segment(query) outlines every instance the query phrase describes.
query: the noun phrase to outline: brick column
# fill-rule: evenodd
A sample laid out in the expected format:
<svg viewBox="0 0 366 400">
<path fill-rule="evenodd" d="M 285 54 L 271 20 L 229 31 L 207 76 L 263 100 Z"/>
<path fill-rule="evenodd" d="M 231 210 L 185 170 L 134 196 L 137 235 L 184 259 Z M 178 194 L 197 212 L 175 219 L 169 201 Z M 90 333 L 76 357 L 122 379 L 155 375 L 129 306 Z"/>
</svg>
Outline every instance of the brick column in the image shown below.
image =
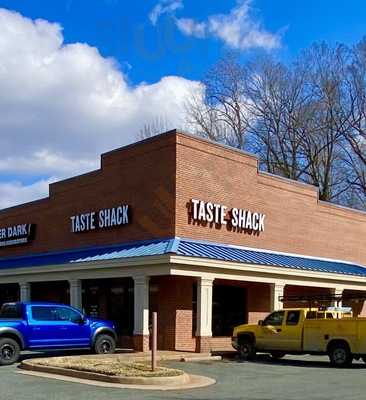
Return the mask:
<svg viewBox="0 0 366 400">
<path fill-rule="evenodd" d="M 134 344 L 134 349 L 137 351 L 149 351 L 149 277 L 142 275 L 138 275 L 133 277 L 134 281 L 134 336 L 133 340 Z"/>
<path fill-rule="evenodd" d="M 211 348 L 210 342 L 212 337 L 212 304 L 213 282 L 212 278 L 201 277 L 203 278 L 199 278 L 197 286 L 197 320 L 196 343 L 196 351 L 198 352 L 205 353 L 210 352 Z"/>
<path fill-rule="evenodd" d="M 283 308 L 283 302 L 279 302 L 279 297 L 280 297 L 284 296 L 284 292 L 285 284 L 281 283 L 275 283 L 270 285 L 270 291 L 271 311 L 279 310 Z"/>
<path fill-rule="evenodd" d="M 79 279 L 75 279 L 73 280 L 69 280 L 70 292 L 70 305 L 75 308 L 76 308 L 81 311 L 82 311 L 82 281 Z"/>
<path fill-rule="evenodd" d="M 31 299 L 31 286 L 29 282 L 21 282 L 20 284 L 19 282 L 20 290 L 20 301 L 23 302 L 29 302 Z"/>
</svg>

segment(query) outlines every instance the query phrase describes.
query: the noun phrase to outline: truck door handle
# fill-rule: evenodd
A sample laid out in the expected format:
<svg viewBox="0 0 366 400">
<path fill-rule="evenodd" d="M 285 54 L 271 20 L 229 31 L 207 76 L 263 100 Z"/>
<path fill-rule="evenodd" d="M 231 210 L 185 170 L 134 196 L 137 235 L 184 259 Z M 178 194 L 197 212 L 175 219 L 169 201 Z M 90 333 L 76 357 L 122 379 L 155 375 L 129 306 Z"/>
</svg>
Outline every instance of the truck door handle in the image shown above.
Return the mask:
<svg viewBox="0 0 366 400">
<path fill-rule="evenodd" d="M 282 332 L 282 329 L 278 328 L 280 329 L 275 330 L 278 332 Z"/>
<path fill-rule="evenodd" d="M 60 330 L 67 330 L 69 328 L 65 327 L 60 327 Z"/>
</svg>

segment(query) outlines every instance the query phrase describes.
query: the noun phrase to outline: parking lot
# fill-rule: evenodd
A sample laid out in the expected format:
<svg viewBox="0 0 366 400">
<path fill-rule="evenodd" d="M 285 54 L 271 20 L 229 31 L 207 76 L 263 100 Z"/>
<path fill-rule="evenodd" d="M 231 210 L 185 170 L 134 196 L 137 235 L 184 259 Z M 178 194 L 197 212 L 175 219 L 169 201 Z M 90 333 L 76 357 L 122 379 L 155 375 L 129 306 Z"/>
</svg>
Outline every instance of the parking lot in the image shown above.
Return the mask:
<svg viewBox="0 0 366 400">
<path fill-rule="evenodd" d="M 258 361 L 247 363 L 241 362 L 235 358 L 229 358 L 219 361 L 192 363 L 170 363 L 171 366 L 182 369 L 189 373 L 208 376 L 217 380 L 217 384 L 209 387 L 195 390 L 159 392 L 110 389 L 19 374 L 16 366 L 0 367 L 0 400 L 33 400 L 59 400 L 76 399 L 80 400 L 139 399 L 195 399 L 199 400 L 218 399 L 234 400 L 241 399 L 265 400 L 332 399 L 364 400 L 366 391 L 366 364 L 356 361 L 350 369 L 334 369 L 329 367 L 327 357 L 299 356 L 288 356 L 282 360 L 274 362 L 263 355 L 258 357 Z"/>
</svg>

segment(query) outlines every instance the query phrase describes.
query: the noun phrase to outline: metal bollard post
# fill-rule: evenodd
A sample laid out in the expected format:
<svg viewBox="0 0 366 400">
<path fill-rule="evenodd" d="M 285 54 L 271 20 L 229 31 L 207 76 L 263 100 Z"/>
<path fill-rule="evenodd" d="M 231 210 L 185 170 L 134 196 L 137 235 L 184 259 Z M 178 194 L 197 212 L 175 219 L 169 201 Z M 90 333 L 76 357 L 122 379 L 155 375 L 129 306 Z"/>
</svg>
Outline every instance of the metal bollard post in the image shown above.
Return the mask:
<svg viewBox="0 0 366 400">
<path fill-rule="evenodd" d="M 157 358 L 156 360 L 157 352 L 157 312 L 153 312 L 152 319 L 152 365 L 152 371 L 155 371 L 157 367 Z"/>
</svg>

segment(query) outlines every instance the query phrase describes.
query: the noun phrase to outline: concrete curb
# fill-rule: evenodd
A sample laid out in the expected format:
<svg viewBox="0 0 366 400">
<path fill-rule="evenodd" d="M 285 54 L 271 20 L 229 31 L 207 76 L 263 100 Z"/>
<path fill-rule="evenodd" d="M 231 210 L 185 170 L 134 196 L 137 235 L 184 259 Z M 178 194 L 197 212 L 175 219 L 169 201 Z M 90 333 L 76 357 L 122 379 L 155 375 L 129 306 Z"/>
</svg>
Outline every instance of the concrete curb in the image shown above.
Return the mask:
<svg viewBox="0 0 366 400">
<path fill-rule="evenodd" d="M 211 361 L 221 361 L 223 357 L 219 356 L 203 356 L 201 357 L 183 357 L 181 360 L 181 361 L 186 362 L 194 362 Z"/>
<path fill-rule="evenodd" d="M 189 375 L 183 372 L 182 375 L 170 377 L 121 377 L 111 376 L 95 373 L 41 365 L 25 360 L 18 366 L 21 370 L 19 373 L 41 377 L 61 380 L 78 383 L 86 384 L 96 386 L 122 388 L 154 390 L 175 390 L 190 389 L 208 386 L 216 383 L 215 379 L 194 375 Z"/>
</svg>

